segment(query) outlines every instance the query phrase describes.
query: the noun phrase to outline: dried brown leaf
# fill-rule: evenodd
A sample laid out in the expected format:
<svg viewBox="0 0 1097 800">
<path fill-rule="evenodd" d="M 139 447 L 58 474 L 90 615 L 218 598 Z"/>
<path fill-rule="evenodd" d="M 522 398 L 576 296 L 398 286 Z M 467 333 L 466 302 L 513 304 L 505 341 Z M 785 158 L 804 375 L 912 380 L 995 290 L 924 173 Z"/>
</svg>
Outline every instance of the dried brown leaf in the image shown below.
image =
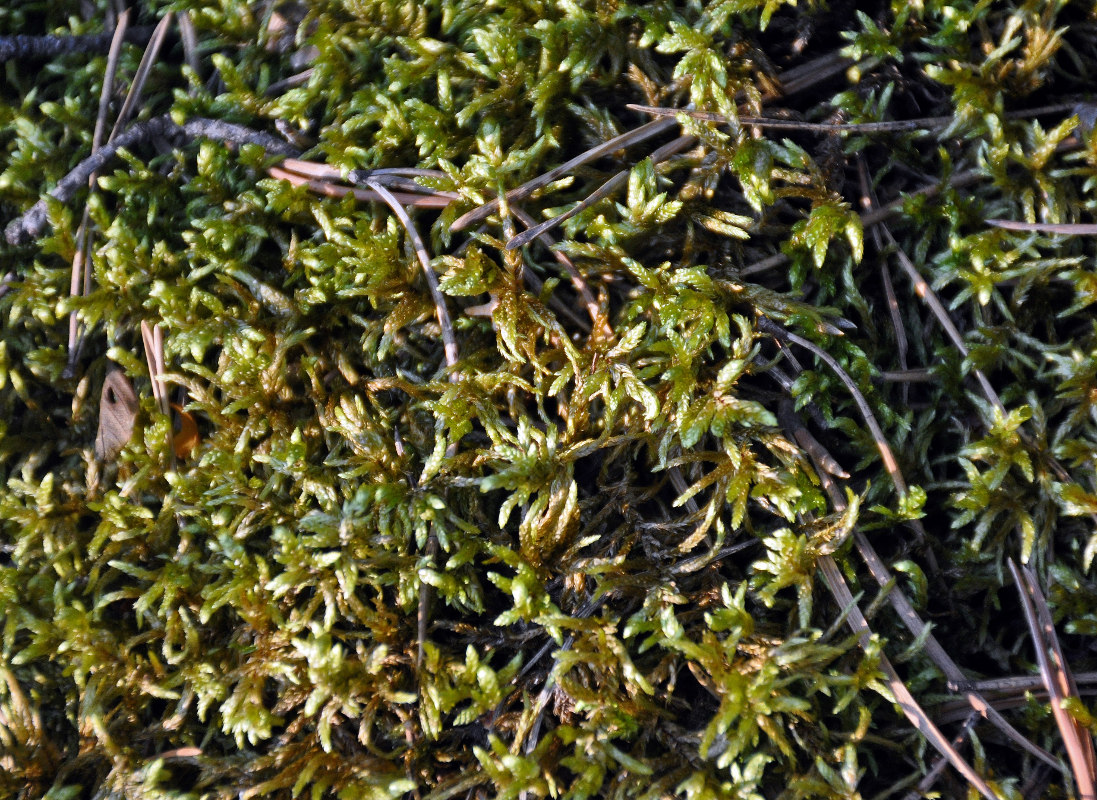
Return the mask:
<svg viewBox="0 0 1097 800">
<path fill-rule="evenodd" d="M 112 370 L 105 378 L 101 395 L 98 432 L 96 437 L 95 452 L 97 458 L 103 461 L 111 461 L 115 459 L 132 436 L 134 423 L 139 406 L 137 397 L 130 381 L 121 370 Z"/>
</svg>

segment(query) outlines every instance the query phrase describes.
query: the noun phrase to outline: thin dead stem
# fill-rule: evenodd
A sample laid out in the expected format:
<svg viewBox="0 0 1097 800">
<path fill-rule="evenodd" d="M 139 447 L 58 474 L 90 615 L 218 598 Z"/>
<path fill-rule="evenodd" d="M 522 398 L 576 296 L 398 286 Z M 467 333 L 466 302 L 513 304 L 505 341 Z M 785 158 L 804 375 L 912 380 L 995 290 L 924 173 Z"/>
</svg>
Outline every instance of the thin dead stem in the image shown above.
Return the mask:
<svg viewBox="0 0 1097 800">
<path fill-rule="evenodd" d="M 171 413 L 165 387 L 160 377 L 166 372 L 163 345 L 163 335 L 161 327 L 157 325 L 150 326 L 147 321 L 142 320 L 140 324 L 143 344 L 152 385 L 152 393 L 162 414 L 167 415 Z"/>
<path fill-rule="evenodd" d="M 163 380 L 166 371 L 164 354 L 163 331 L 159 324 L 151 325 L 143 319 L 140 324 L 142 339 L 151 381 L 151 390 L 160 412 L 168 419 L 167 444 L 168 459 L 172 469 L 176 467 L 176 455 L 173 436 L 171 410 L 166 386 Z"/>
<path fill-rule="evenodd" d="M 459 358 L 459 352 L 450 317 L 426 248 L 407 212 L 392 193 L 378 181 L 370 178 L 366 183 L 389 207 L 405 229 L 424 273 L 436 310 L 436 315 L 441 329 L 446 363 L 449 368 L 449 381 L 454 382 L 460 379 L 456 368 Z M 425 658 L 425 647 L 431 595 L 429 584 L 420 582 L 418 603 L 418 630 L 417 667 L 421 668 Z M 438 535 L 431 529 L 423 556 L 427 563 L 433 565 L 439 549 Z M 453 456 L 457 450 L 455 441 L 447 449 L 447 456 Z"/>
<path fill-rule="evenodd" d="M 949 762 L 986 800 L 997 800 L 997 796 L 937 727 L 917 702 L 905 685 L 887 656 L 881 652 L 879 666 L 886 677 L 888 686 L 900 708 L 909 721 Z M 818 558 L 817 564 L 827 586 L 839 607 L 848 610 L 847 624 L 856 633 L 863 648 L 870 646 L 872 633 L 867 621 L 857 604 L 837 564 L 831 555 L 823 555 Z"/>
<path fill-rule="evenodd" d="M 918 783 L 917 788 L 911 791 L 905 796 L 904 800 L 920 800 L 928 795 L 933 786 L 949 763 L 947 758 L 940 757 Z M 960 730 L 952 739 L 952 746 L 958 749 L 970 733 L 979 717 L 976 712 L 970 711 Z"/>
<path fill-rule="evenodd" d="M 794 343 L 808 350 L 829 366 L 850 392 L 873 437 L 885 468 L 897 491 L 902 497 L 908 493 L 908 486 L 898 466 L 897 461 L 875 416 L 856 384 L 836 360 L 816 344 L 792 332 L 765 317 L 758 317 L 758 328 L 780 339 Z"/>
<path fill-rule="evenodd" d="M 608 323 L 602 317 L 600 308 L 590 288 L 582 274 L 568 256 L 555 248 L 556 242 L 545 232 L 536 237 L 550 250 L 556 259 L 564 268 L 570 277 L 572 284 L 587 310 L 592 325 L 597 327 L 602 319 L 602 326 L 608 328 Z M 517 203 L 511 202 L 509 207 L 514 216 L 529 228 L 533 228 L 536 224 L 532 217 Z"/>
<path fill-rule="evenodd" d="M 806 347 L 832 368 L 850 391 L 874 437 L 886 467 L 889 456 L 895 471 L 888 470 L 897 491 L 903 496 L 906 492 L 906 483 L 898 468 L 889 446 L 864 397 L 848 375 L 830 355 L 809 341 L 789 332 L 781 326 L 765 318 L 758 318 L 759 328 L 781 338 L 787 333 L 789 340 Z M 1047 763 L 1057 767 L 1055 758 L 1026 739 L 983 698 L 974 692 L 968 692 L 966 696 L 971 707 L 992 723 L 1014 742 Z M 883 587 L 893 582 L 894 577 L 862 532 L 854 527 L 853 536 L 854 544 L 874 579 Z M 925 651 L 950 682 L 966 680 L 963 673 L 931 633 L 925 639 Z M 887 595 L 889 602 L 914 636 L 923 635 L 925 625 L 903 592 L 894 590 Z M 835 507 L 840 511 L 846 507 L 845 500 L 835 486 L 829 474 L 824 469 L 819 476 Z M 919 537 L 925 539 L 927 533 L 919 520 L 913 520 L 909 523 Z M 836 597 L 841 607 L 845 608 L 846 602 Z"/>
<path fill-rule="evenodd" d="M 881 371 L 879 375 L 881 380 L 888 382 L 903 383 L 930 383 L 939 379 L 930 368 L 908 368 L 903 370 Z"/>
<path fill-rule="evenodd" d="M 886 261 L 881 261 L 879 268 L 882 284 L 884 288 L 887 307 L 892 326 L 896 339 L 897 354 L 901 369 L 905 372 L 909 367 L 907 356 L 909 345 L 906 328 L 901 315 L 890 271 Z M 866 213 L 878 205 L 870 181 L 867 166 L 863 157 L 859 154 L 857 160 L 858 172 L 861 191 L 861 203 Z M 878 251 L 882 251 L 882 237 L 879 226 L 871 226 L 870 231 Z M 902 391 L 903 404 L 908 405 L 909 393 L 908 387 L 904 385 Z"/>
<path fill-rule="evenodd" d="M 547 186 L 568 174 L 578 167 L 619 150 L 626 148 L 651 138 L 671 129 L 677 124 L 674 119 L 653 121 L 611 139 L 578 155 L 570 160 L 506 193 L 506 201 L 511 202 L 524 200 L 538 190 Z M 466 227 L 484 220 L 499 208 L 500 198 L 496 198 L 473 209 L 458 218 L 451 226 L 451 231 L 459 231 Z"/>
<path fill-rule="evenodd" d="M 381 183 L 371 178 L 367 182 L 367 186 L 375 192 L 389 207 L 405 229 L 408 235 L 420 264 L 436 309 L 436 316 L 441 329 L 446 365 L 451 368 L 449 379 L 454 382 L 458 376 L 453 368 L 457 365 L 459 358 L 458 348 L 450 316 L 434 270 L 430 263 L 430 256 L 414 224 L 397 198 Z"/>
<path fill-rule="evenodd" d="M 130 13 L 128 9 L 118 17 L 108 53 L 92 142 L 93 153 L 102 144 L 122 46 L 129 24 Z M 91 246 L 90 221 L 90 212 L 86 203 L 75 237 L 76 246 L 71 269 L 70 296 L 87 296 L 92 289 L 91 271 L 88 267 Z M 74 309 L 69 316 L 69 333 L 66 364 L 63 374 L 65 378 L 75 376 L 76 365 L 83 345 L 83 331 L 78 314 Z M 88 178 L 89 192 L 94 190 L 97 175 L 93 172 Z"/>
<path fill-rule="evenodd" d="M 752 116 L 739 116 L 734 119 L 722 114 L 687 108 L 677 108 L 628 104 L 627 108 L 658 117 L 684 117 L 726 125 L 803 131 L 824 134 L 867 134 L 897 132 L 928 132 L 946 128 L 956 120 L 952 115 L 903 120 L 896 120 L 865 123 L 824 123 Z M 1023 119 L 1040 115 L 1075 110 L 1071 104 L 1058 104 L 1013 112 L 1005 115 L 1005 119 Z"/>
<path fill-rule="evenodd" d="M 536 225 L 513 237 L 506 244 L 506 250 L 514 250 L 529 244 L 532 240 L 575 216 L 615 192 L 628 181 L 630 170 L 626 169 L 617 173 L 570 209 L 551 219 Z M 657 164 L 693 145 L 696 140 L 691 136 L 682 136 L 653 151 L 650 156 L 652 163 Z"/>
<path fill-rule="evenodd" d="M 930 184 L 871 211 L 860 215 L 862 228 L 865 229 L 899 215 L 908 197 L 917 197 L 934 198 L 947 188 L 959 189 L 977 182 L 981 177 L 980 173 L 974 169 L 954 174 L 943 184 Z M 790 263 L 792 259 L 787 255 L 779 253 L 760 260 L 743 268 L 739 273 L 742 278 L 779 268 Z"/>
<path fill-rule="evenodd" d="M 1008 559 L 1009 568 L 1018 587 L 1024 615 L 1034 642 L 1040 673 L 1049 696 L 1051 709 L 1065 746 L 1081 800 L 1097 800 L 1097 761 L 1092 738 L 1084 726 L 1068 712 L 1063 703 L 1069 698 L 1078 698 L 1078 692 L 1056 634 L 1052 618 L 1033 571 L 1026 566 L 1019 569 L 1012 559 Z"/>
<path fill-rule="evenodd" d="M 936 117 L 908 120 L 867 123 L 819 123 L 751 116 L 741 116 L 734 120 L 722 114 L 686 109 L 647 106 L 627 103 L 628 108 L 655 116 L 666 117 L 674 117 L 683 116 L 698 120 L 730 125 L 737 123 L 743 127 L 758 127 L 785 130 L 798 130 L 823 134 L 842 133 L 854 134 L 896 132 L 927 132 L 931 130 L 943 128 L 953 121 L 953 117 Z"/>
<path fill-rule="evenodd" d="M 200 65 L 198 53 L 198 44 L 197 33 L 189 11 L 179 11 L 177 20 L 184 53 L 184 59 L 196 77 L 200 77 Z"/>
<path fill-rule="evenodd" d="M 1045 233 L 1056 235 L 1097 235 L 1097 224 L 1087 223 L 1067 223 L 1063 224 L 1041 223 L 1031 223 L 1000 219 L 987 219 L 988 224 L 1004 229 L 1018 231 L 1027 231 Z"/>
<path fill-rule="evenodd" d="M 793 401 L 788 397 L 782 397 L 778 410 L 778 420 L 787 433 L 793 437 L 797 443 L 810 457 L 819 472 L 826 472 L 840 479 L 848 479 L 850 476 L 830 453 L 810 432 L 795 413 Z"/>
<path fill-rule="evenodd" d="M 940 299 L 898 243 L 886 225 L 880 225 L 884 237 L 893 248 L 901 266 L 914 286 L 916 294 L 924 301 L 934 317 L 943 328 L 956 349 L 966 359 L 969 355 L 969 351 L 960 332 L 954 323 Z M 982 371 L 973 368 L 973 373 L 985 398 L 1002 417 L 1006 415 L 1004 404 Z M 1058 479 L 1065 482 L 1072 481 L 1071 476 L 1055 457 L 1049 453 L 1045 453 L 1046 462 Z M 1025 431 L 1018 431 L 1020 436 L 1027 448 L 1036 449 L 1036 443 Z M 1087 516 L 1097 525 L 1097 514 L 1092 513 Z M 873 212 L 862 217 L 863 221 L 877 212 Z M 881 220 L 876 220 L 873 224 L 877 224 Z"/>
<path fill-rule="evenodd" d="M 894 249 L 897 258 L 903 270 L 911 281 L 917 294 L 927 305 L 954 345 L 965 359 L 970 355 L 962 336 L 939 298 L 922 276 L 886 226 L 881 225 L 883 236 Z M 995 408 L 1004 415 L 1005 409 L 999 397 L 983 373 L 975 368 L 973 373 L 983 393 Z"/>
<path fill-rule="evenodd" d="M 158 23 L 144 52 L 127 94 L 108 139 L 113 139 L 128 125 L 134 111 L 140 102 L 145 84 L 157 60 L 168 30 L 174 17 L 173 12 L 168 12 Z"/>
<path fill-rule="evenodd" d="M 338 198 L 350 195 L 363 202 L 385 202 L 383 196 L 375 190 L 340 186 L 325 180 L 307 177 L 279 166 L 268 167 L 268 174 L 275 179 L 285 180 L 296 186 L 306 186 L 309 190 L 321 195 Z M 398 191 L 390 193 L 400 205 L 428 208 L 445 208 L 453 199 L 440 193 L 419 194 Z"/>
</svg>

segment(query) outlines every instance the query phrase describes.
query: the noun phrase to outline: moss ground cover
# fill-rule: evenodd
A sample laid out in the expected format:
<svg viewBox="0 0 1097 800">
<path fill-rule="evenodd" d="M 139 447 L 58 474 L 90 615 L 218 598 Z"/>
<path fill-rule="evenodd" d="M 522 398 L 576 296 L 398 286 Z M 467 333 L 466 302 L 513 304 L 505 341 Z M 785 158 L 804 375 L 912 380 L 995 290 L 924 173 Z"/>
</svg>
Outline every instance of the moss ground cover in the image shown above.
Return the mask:
<svg viewBox="0 0 1097 800">
<path fill-rule="evenodd" d="M 683 798 L 1083 797 L 1097 630 L 1097 349 L 1095 249 L 1097 14 L 1091 4 L 1059 2 L 875 2 L 483 0 L 155 1 L 120 11 L 102 2 L 14 2 L 0 7 L 0 327 L 0 797 Z M 1041 677 L 1075 673 L 1050 700 Z"/>
</svg>

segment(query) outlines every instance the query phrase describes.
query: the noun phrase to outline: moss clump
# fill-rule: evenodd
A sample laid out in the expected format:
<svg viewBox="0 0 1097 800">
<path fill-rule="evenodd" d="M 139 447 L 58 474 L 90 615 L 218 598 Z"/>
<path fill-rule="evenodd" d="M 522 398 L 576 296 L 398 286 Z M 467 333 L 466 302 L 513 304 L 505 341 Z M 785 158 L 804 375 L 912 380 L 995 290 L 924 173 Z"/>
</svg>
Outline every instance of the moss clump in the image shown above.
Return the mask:
<svg viewBox="0 0 1097 800">
<path fill-rule="evenodd" d="M 34 242 L 0 247 L 0 617 L 0 795 L 15 797 L 649 797 L 834 798 L 886 796 L 921 782 L 939 757 L 896 707 L 916 698 L 948 737 L 968 714 L 958 681 L 1035 674 L 1032 646 L 1005 566 L 1009 557 L 1035 566 L 1075 672 L 1093 669 L 1097 357 L 1093 239 L 1038 226 L 1093 221 L 1097 144 L 1084 95 L 1097 62 L 1092 10 L 1046 3 L 881 3 L 859 10 L 813 2 L 535 2 L 328 0 L 308 4 L 183 0 L 143 6 L 133 25 L 179 16 L 145 82 L 135 123 L 171 116 L 101 169 L 92 191 L 46 205 L 48 226 Z M 7 60 L 0 86 L 0 210 L 14 221 L 90 154 L 107 54 L 73 51 Z M 989 694 L 1029 746 L 980 721 L 958 747 L 976 783 L 947 770 L 921 791 L 1051 797 L 1075 791 L 1071 776 L 1039 760 L 1063 750 L 1043 697 Z M 0 7 L 0 35 L 111 34 L 106 1 Z M 115 366 L 129 374 L 141 399 L 133 437 L 113 462 L 94 457 L 100 385 Z M 140 324 L 161 326 L 168 394 L 199 427 L 198 447 L 172 452 L 172 418 L 152 395 Z M 506 193 L 653 119 L 628 105 L 679 107 L 689 103 L 732 124 L 681 115 L 529 191 Z M 327 171 L 311 185 L 280 180 L 271 140 L 214 134 L 194 121 L 214 120 L 285 140 Z M 421 247 L 375 186 L 444 200 L 411 212 Z M 86 208 L 91 292 L 70 297 L 69 274 Z M 610 180 L 605 194 L 526 246 L 512 246 L 524 228 L 570 210 Z M 142 36 L 119 48 L 116 102 L 139 67 Z M 319 194 L 339 176 L 359 180 L 363 200 Z M 928 118 L 904 129 L 810 127 Z M 790 130 L 733 121 L 766 115 L 798 123 Z M 1038 224 L 1018 231 L 987 224 L 990 217 Z M 503 196 L 468 226 L 468 211 Z M 70 312 L 83 349 L 67 340 Z"/>
</svg>

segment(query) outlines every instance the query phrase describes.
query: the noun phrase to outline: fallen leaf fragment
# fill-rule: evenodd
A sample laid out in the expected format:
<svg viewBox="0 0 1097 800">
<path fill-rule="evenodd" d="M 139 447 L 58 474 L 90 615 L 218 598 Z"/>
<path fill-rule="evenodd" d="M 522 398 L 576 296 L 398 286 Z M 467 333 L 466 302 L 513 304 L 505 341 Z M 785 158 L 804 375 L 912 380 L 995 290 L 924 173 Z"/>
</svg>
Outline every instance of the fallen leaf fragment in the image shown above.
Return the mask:
<svg viewBox="0 0 1097 800">
<path fill-rule="evenodd" d="M 131 383 L 122 371 L 116 369 L 108 373 L 103 384 L 99 409 L 99 422 L 95 446 L 96 457 L 103 461 L 111 461 L 115 459 L 132 436 L 134 423 L 139 407 L 138 400 Z"/>
<path fill-rule="evenodd" d="M 180 428 L 173 438 L 173 448 L 176 458 L 181 460 L 186 458 L 197 445 L 200 439 L 196 422 L 193 416 L 176 403 L 170 403 L 171 407 L 179 417 Z"/>
</svg>

